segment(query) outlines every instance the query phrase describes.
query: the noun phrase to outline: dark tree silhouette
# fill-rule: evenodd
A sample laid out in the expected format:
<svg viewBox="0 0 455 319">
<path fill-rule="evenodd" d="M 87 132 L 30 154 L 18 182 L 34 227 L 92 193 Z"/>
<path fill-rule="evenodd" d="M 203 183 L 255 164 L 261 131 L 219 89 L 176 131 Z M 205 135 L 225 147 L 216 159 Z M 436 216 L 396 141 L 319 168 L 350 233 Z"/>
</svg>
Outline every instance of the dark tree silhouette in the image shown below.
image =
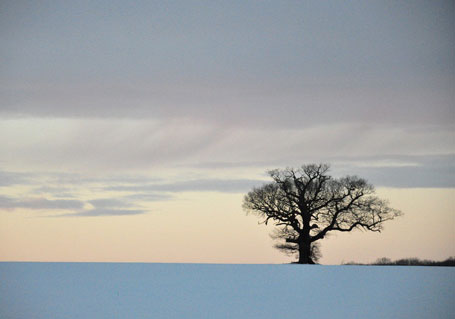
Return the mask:
<svg viewBox="0 0 455 319">
<path fill-rule="evenodd" d="M 313 264 L 320 256 L 319 247 L 316 242 L 322 239 L 330 232 L 334 231 L 347 232 L 358 229 L 380 232 L 384 222 L 400 215 L 401 212 L 390 207 L 386 201 L 378 198 L 375 194 L 374 187 L 365 180 L 356 176 L 348 176 L 336 179 L 328 175 L 329 165 L 325 164 L 315 165 L 305 165 L 298 169 L 289 168 L 282 170 L 273 170 L 268 172 L 274 181 L 249 192 L 244 198 L 243 206 L 246 211 L 254 213 L 263 219 L 265 224 L 272 220 L 278 228 L 272 233 L 272 238 L 285 240 L 274 246 L 287 253 L 298 253 L 298 263 L 305 264 Z"/>
</svg>

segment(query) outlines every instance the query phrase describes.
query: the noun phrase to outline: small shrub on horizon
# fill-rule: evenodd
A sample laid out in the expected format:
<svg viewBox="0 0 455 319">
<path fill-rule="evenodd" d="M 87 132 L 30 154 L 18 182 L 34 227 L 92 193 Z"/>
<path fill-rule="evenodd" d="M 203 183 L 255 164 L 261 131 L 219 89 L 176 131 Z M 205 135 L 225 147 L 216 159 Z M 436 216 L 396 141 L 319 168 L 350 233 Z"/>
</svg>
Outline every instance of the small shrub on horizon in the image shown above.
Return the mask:
<svg viewBox="0 0 455 319">
<path fill-rule="evenodd" d="M 455 257 L 450 257 L 445 260 L 441 261 L 423 260 L 413 257 L 414 258 L 405 258 L 394 261 L 385 257 L 381 257 L 383 258 L 379 258 L 374 262 L 369 264 L 365 264 L 353 262 L 343 263 L 343 265 L 364 265 L 387 266 L 455 266 Z"/>
</svg>

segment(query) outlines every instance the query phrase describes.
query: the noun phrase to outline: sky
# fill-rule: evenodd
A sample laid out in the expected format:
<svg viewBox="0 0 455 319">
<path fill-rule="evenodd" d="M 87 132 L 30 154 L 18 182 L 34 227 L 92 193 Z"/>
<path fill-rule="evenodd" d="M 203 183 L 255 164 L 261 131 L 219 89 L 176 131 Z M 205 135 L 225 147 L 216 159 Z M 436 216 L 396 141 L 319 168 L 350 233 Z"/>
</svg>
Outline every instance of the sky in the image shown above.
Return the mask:
<svg viewBox="0 0 455 319">
<path fill-rule="evenodd" d="M 268 181 L 267 170 L 311 163 L 330 163 L 332 176 L 359 175 L 375 185 L 379 196 L 388 199 L 392 207 L 402 210 L 404 216 L 386 224 L 382 234 L 360 232 L 330 236 L 322 242 L 322 263 L 333 264 L 349 261 L 369 262 L 384 256 L 392 258 L 412 257 L 442 259 L 455 255 L 455 10 L 454 1 L 302 1 L 134 1 L 1 1 L 0 14 L 0 261 L 97 261 L 255 263 L 280 263 L 294 260 L 275 250 L 269 234 L 274 227 L 259 225 L 256 217 L 246 215 L 241 206 L 244 194 Z"/>
</svg>

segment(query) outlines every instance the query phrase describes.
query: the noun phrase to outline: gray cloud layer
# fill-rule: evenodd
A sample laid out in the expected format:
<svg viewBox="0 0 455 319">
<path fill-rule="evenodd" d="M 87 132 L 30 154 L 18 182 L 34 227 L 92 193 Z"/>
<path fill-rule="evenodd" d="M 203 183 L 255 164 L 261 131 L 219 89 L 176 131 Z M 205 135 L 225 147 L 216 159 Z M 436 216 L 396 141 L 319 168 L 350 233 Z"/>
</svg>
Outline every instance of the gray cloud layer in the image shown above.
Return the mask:
<svg viewBox="0 0 455 319">
<path fill-rule="evenodd" d="M 21 197 L 0 196 L 0 209 L 70 210 L 70 216 L 104 216 L 140 214 L 148 212 L 139 203 L 173 199 L 180 192 L 205 192 L 243 193 L 263 183 L 258 171 L 315 162 L 332 162 L 334 174 L 357 174 L 368 179 L 377 186 L 406 187 L 455 187 L 454 165 L 455 115 L 455 67 L 453 60 L 455 49 L 455 4 L 451 1 L 373 2 L 358 1 L 248 2 L 199 3 L 188 1 L 162 2 L 138 2 L 135 6 L 120 0 L 45 2 L 5 1 L 0 12 L 0 32 L 2 71 L 0 75 L 0 165 L 0 188 L 10 190 L 19 185 L 34 188 Z M 122 197 L 112 198 L 103 194 L 107 191 L 122 192 Z M 243 172 L 236 175 L 217 175 L 218 170 Z M 98 199 L 79 201 L 89 191 Z M 177 171 L 193 172 L 176 181 Z M 163 171 L 161 179 L 148 176 L 154 171 Z"/>
<path fill-rule="evenodd" d="M 453 57 L 453 1 L 371 2 L 358 1 L 342 2 L 337 1 L 273 2 L 264 3 L 236 1 L 205 3 L 189 1 L 175 1 L 171 3 L 141 2 L 134 6 L 119 0 L 101 0 L 95 5 L 90 2 L 54 2 L 26 3 L 6 0 L 0 13 L 0 34 L 2 42 L 2 58 L 10 63 L 5 64 L 2 73 L 12 78 L 49 78 L 60 79 L 65 76 L 76 79 L 99 78 L 146 78 L 151 76 L 166 79 L 197 77 L 209 80 L 224 77 L 252 80 L 267 77 L 295 76 L 301 74 L 331 78 L 338 76 L 359 77 L 363 80 L 373 77 L 395 79 L 404 74 L 409 76 L 437 70 L 441 73 L 453 71 L 440 68 L 444 64 L 451 64 Z"/>
<path fill-rule="evenodd" d="M 415 1 L 411 3 L 314 1 L 289 3 L 279 2 L 259 3 L 249 2 L 233 2 L 206 4 L 178 1 L 164 5 L 153 2 L 131 6 L 116 0 L 99 2 L 97 6 L 86 3 L 64 2 L 50 6 L 23 4 L 15 1 L 7 2 L 0 13 L 1 58 L 5 62 L 0 76 L 2 103 L 0 115 L 7 117 L 27 116 L 36 117 L 171 119 L 181 118 L 204 120 L 222 126 L 299 127 L 335 123 L 357 123 L 370 122 L 400 125 L 419 124 L 451 124 L 453 116 L 454 54 L 454 4 L 449 1 Z"/>
<path fill-rule="evenodd" d="M 177 119 L 206 123 L 216 123 L 217 127 L 223 128 L 227 127 L 298 128 L 339 123 L 348 123 L 355 124 L 368 122 L 409 127 L 417 125 L 442 125 L 450 127 L 454 113 L 452 106 L 455 101 L 452 92 L 452 82 L 442 79 L 435 88 L 419 85 L 410 88 L 397 86 L 385 87 L 333 87 L 333 85 L 322 85 L 316 86 L 296 80 L 287 87 L 280 83 L 270 83 L 266 85 L 249 82 L 242 87 L 230 83 L 216 87 L 198 85 L 189 87 L 172 84 L 163 92 L 151 94 L 153 84 L 149 87 L 131 89 L 128 94 L 118 89 L 126 84 L 113 85 L 109 88 L 95 88 L 92 96 L 84 92 L 90 88 L 82 87 L 77 90 L 70 83 L 69 87 L 33 88 L 22 89 L 18 95 L 18 101 L 13 104 L 8 104 L 0 109 L 0 116 L 24 116 L 43 117 L 159 119 L 166 121 Z M 34 94 L 29 90 L 36 90 L 39 94 Z M 12 93 L 4 92 L 8 97 Z M 68 91 L 65 95 L 61 92 Z"/>
</svg>

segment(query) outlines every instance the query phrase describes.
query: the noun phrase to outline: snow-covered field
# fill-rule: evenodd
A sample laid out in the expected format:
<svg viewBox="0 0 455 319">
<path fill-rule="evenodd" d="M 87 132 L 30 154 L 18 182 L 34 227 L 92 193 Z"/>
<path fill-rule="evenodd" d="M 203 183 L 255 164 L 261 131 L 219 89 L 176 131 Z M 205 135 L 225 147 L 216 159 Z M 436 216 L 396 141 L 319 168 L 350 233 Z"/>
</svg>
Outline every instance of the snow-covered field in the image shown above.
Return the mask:
<svg viewBox="0 0 455 319">
<path fill-rule="evenodd" d="M 207 318 L 455 318 L 455 268 L 437 267 L 339 266 L 182 264 L 77 263 L 0 263 L 0 319 L 13 318 L 27 319 L 40 318 Z"/>
</svg>

